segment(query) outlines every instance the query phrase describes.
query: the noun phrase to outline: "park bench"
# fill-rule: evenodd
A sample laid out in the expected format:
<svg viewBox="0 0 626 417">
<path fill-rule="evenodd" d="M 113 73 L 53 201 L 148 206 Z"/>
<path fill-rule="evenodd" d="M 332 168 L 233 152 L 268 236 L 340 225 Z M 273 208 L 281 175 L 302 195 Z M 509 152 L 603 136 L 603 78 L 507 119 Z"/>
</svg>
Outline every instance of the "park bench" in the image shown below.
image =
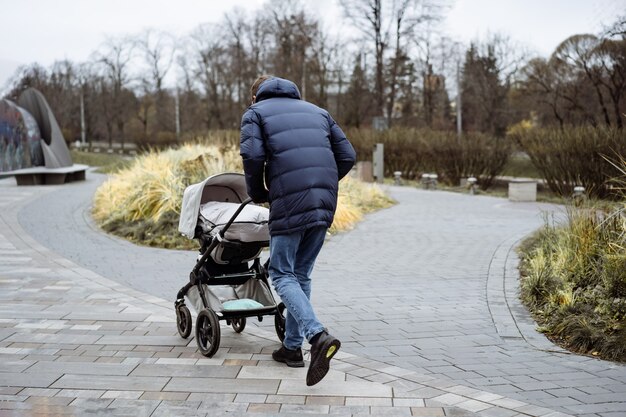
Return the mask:
<svg viewBox="0 0 626 417">
<path fill-rule="evenodd" d="M 0 173 L 4 177 L 15 176 L 18 186 L 27 185 L 54 185 L 63 184 L 68 182 L 85 180 L 85 173 L 88 167 L 87 165 L 77 164 L 71 166 L 56 168 L 48 168 L 41 166 L 33 167 L 10 171 Z"/>
</svg>

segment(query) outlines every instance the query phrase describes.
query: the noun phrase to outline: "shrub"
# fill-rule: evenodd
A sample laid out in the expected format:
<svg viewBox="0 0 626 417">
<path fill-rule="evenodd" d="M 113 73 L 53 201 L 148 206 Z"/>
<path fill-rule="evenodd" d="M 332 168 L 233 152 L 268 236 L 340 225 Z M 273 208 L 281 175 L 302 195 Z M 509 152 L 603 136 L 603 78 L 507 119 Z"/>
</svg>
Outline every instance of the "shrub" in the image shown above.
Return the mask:
<svg viewBox="0 0 626 417">
<path fill-rule="evenodd" d="M 222 146 L 214 145 L 189 144 L 177 149 L 170 149 L 160 152 L 154 150 L 136 158 L 131 166 L 116 173 L 97 189 L 94 199 L 93 217 L 104 230 L 138 243 L 158 247 L 189 249 L 197 247 L 196 243 L 180 236 L 177 230 L 184 189 L 190 184 L 197 183 L 212 175 L 223 172 L 242 172 L 242 164 L 238 147 L 225 145 L 230 139 L 216 142 Z M 388 206 L 393 202 L 374 185 L 366 184 L 347 177 L 340 184 L 338 207 L 331 233 L 348 229 L 361 219 L 364 214 L 376 209 Z"/>
<path fill-rule="evenodd" d="M 601 207 L 591 204 L 587 206 L 568 208 L 566 223 L 558 227 L 548 224 L 522 247 L 521 276 L 522 299 L 529 307 L 546 333 L 555 340 L 576 351 L 600 356 L 613 360 L 626 361 L 626 250 L 626 202 Z M 626 176 L 626 162 L 623 158 L 614 166 Z"/>
<path fill-rule="evenodd" d="M 160 149 L 165 149 L 171 146 L 175 146 L 177 143 L 177 138 L 175 132 L 165 131 L 158 131 L 146 137 L 140 136 L 134 141 L 137 147 L 141 151 L 146 151 Z"/>
<path fill-rule="evenodd" d="M 490 187 L 495 177 L 503 171 L 511 152 L 511 148 L 507 140 L 476 132 L 470 132 L 459 137 L 455 134 L 446 134 L 436 138 L 432 138 L 427 142 L 428 150 L 428 158 L 432 165 L 429 169 L 442 173 L 444 178 L 449 185 L 458 185 L 461 178 L 473 176 L 478 178 L 481 188 L 486 189 Z"/>
<path fill-rule="evenodd" d="M 519 145 L 530 157 L 534 165 L 541 173 L 547 184 L 552 191 L 562 196 L 570 196 L 575 185 L 583 185 L 590 196 L 603 198 L 619 196 L 615 189 L 608 184 L 607 180 L 619 176 L 619 170 L 602 156 L 618 154 L 618 158 L 626 155 L 626 130 L 606 127 L 581 126 L 575 127 L 542 129 L 523 127 L 514 128 L 509 133 L 509 137 Z"/>
<path fill-rule="evenodd" d="M 496 175 L 500 174 L 507 162 L 511 150 L 508 141 L 479 133 L 468 133 L 459 137 L 453 132 L 422 129 L 393 128 L 385 131 L 377 131 L 370 129 L 351 129 L 345 133 L 357 151 L 357 160 L 371 160 L 373 147 L 377 143 L 384 143 L 384 156 L 385 176 L 392 176 L 394 171 L 401 171 L 403 178 L 415 179 L 425 172 L 437 172 L 443 181 L 450 185 L 457 185 L 462 177 L 476 176 L 482 188 L 488 188 Z"/>
</svg>

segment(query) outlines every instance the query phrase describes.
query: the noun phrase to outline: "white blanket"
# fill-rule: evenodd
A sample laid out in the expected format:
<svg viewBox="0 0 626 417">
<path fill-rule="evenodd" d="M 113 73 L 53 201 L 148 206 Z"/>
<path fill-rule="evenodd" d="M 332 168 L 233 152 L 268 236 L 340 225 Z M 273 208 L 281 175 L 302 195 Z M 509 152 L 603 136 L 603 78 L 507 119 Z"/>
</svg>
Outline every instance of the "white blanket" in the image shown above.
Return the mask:
<svg viewBox="0 0 626 417">
<path fill-rule="evenodd" d="M 269 231 L 268 226 L 269 210 L 264 207 L 248 204 L 244 208 L 226 232 L 224 236 L 227 240 L 245 242 L 264 242 L 269 241 Z M 203 229 L 213 235 L 219 233 L 232 217 L 240 206 L 238 203 L 218 202 L 208 202 L 200 205 L 200 218 Z"/>
</svg>

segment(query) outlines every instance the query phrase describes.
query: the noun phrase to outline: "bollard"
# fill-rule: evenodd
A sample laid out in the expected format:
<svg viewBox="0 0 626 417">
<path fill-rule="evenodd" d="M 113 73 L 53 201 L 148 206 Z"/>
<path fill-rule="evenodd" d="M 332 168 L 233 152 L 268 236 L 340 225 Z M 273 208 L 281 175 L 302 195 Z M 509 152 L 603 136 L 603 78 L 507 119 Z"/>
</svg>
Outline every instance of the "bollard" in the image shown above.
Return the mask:
<svg viewBox="0 0 626 417">
<path fill-rule="evenodd" d="M 474 177 L 469 177 L 467 180 L 468 187 L 469 189 L 469 193 L 470 195 L 474 195 L 476 191 L 476 187 L 477 179 Z"/>
<path fill-rule="evenodd" d="M 400 171 L 394 171 L 394 185 L 402 185 L 402 181 L 401 178 L 402 172 Z"/>
<path fill-rule="evenodd" d="M 374 146 L 373 155 L 373 174 L 375 181 L 379 183 L 383 183 L 384 179 L 384 146 L 382 143 L 378 143 Z"/>
<path fill-rule="evenodd" d="M 438 175 L 433 173 L 431 174 L 429 174 L 429 184 L 432 189 L 436 189 L 437 187 L 437 183 Z"/>
<path fill-rule="evenodd" d="M 575 206 L 578 206 L 582 204 L 586 197 L 585 192 L 585 188 L 582 186 L 575 186 L 572 198 Z"/>
<path fill-rule="evenodd" d="M 429 178 L 429 174 L 425 173 L 423 173 L 421 178 L 421 182 L 424 189 L 428 189 L 430 180 Z"/>
</svg>

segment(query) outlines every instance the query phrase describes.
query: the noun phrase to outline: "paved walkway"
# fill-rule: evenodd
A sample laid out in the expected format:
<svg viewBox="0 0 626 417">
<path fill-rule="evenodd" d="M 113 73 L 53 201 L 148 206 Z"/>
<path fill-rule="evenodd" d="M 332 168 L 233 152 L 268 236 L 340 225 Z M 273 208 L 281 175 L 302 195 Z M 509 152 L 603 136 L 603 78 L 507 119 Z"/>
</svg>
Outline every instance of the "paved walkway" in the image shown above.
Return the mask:
<svg viewBox="0 0 626 417">
<path fill-rule="evenodd" d="M 197 354 L 194 340 L 184 341 L 177 336 L 171 299 L 184 283 L 196 254 L 141 248 L 102 234 L 93 228 L 86 213 L 90 197 L 102 177 L 89 173 L 87 182 L 55 187 L 16 187 L 11 180 L 0 180 L 0 386 L 0 415 L 75 414 L 142 415 L 295 415 L 300 413 L 354 415 L 553 415 L 566 414 L 618 416 L 626 414 L 626 368 L 612 363 L 564 353 L 534 331 L 534 325 L 517 302 L 516 256 L 511 249 L 519 239 L 542 224 L 539 204 L 510 204 L 506 200 L 393 187 L 390 192 L 401 204 L 370 216 L 352 232 L 333 237 L 324 248 L 316 268 L 314 301 L 324 321 L 345 343 L 328 379 L 312 389 L 303 385 L 304 371 L 276 366 L 268 354 L 279 345 L 267 319 L 260 327 L 249 326 L 241 336 L 223 328 L 221 349 L 212 360 Z M 59 218 L 52 213 L 70 213 Z"/>
</svg>

